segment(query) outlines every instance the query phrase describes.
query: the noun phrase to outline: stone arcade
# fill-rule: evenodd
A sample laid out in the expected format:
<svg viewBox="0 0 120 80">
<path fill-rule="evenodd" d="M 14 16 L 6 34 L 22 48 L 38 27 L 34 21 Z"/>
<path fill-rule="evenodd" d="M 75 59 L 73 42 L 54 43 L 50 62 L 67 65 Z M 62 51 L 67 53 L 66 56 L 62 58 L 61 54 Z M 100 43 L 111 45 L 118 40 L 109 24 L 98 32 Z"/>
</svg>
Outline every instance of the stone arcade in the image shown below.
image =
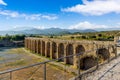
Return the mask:
<svg viewBox="0 0 120 80">
<path fill-rule="evenodd" d="M 84 41 L 68 40 L 57 39 L 43 38 L 38 38 L 30 37 L 26 37 L 25 40 L 25 48 L 26 48 L 34 52 L 35 53 L 37 53 L 41 55 L 42 56 L 48 57 L 52 59 L 55 59 L 66 56 L 79 53 L 83 53 L 80 56 L 80 65 L 81 69 L 84 69 L 85 70 L 90 68 L 91 67 L 95 66 L 97 63 L 97 59 L 96 61 L 97 56 L 101 56 L 98 58 L 102 58 L 104 60 L 111 58 L 112 56 L 116 56 L 117 52 L 116 54 L 116 48 L 114 42 L 110 41 L 112 42 L 108 41 L 104 42 L 100 41 Z M 61 59 L 60 61 L 65 62 L 63 63 L 68 64 L 72 65 L 72 66 L 77 68 L 78 66 L 78 56 L 73 56 L 73 57 Z M 89 53 L 84 53 L 87 51 L 91 51 L 89 50 L 94 50 Z"/>
</svg>

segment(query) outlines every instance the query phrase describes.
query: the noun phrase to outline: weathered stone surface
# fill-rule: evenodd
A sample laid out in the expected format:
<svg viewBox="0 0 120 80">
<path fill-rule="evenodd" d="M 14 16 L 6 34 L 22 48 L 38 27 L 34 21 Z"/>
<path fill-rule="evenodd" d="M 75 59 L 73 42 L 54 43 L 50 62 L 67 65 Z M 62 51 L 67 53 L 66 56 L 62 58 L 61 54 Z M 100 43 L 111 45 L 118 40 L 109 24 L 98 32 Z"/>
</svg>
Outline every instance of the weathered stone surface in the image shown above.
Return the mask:
<svg viewBox="0 0 120 80">
<path fill-rule="evenodd" d="M 52 59 L 56 59 L 62 57 L 68 56 L 71 55 L 76 55 L 74 56 L 73 56 L 66 58 L 60 60 L 62 61 L 66 64 L 68 64 L 72 65 L 77 68 L 78 66 L 78 60 L 84 60 L 81 63 L 82 66 L 84 61 L 84 66 L 87 66 L 89 66 L 86 68 L 88 69 L 88 67 L 90 68 L 90 67 L 95 66 L 96 62 L 94 65 L 93 64 L 89 65 L 91 64 L 89 63 L 93 63 L 93 59 L 99 58 L 99 60 L 103 59 L 104 60 L 110 60 L 108 59 L 114 56 L 115 56 L 116 52 L 115 50 L 116 50 L 114 42 L 110 41 L 102 42 L 104 41 L 83 41 L 67 40 L 55 39 L 37 38 L 31 37 L 29 37 L 25 38 L 25 48 L 26 48 L 32 51 L 33 52 L 37 53 L 43 56 L 45 56 Z M 85 61 L 86 57 L 88 57 L 90 61 L 86 60 Z M 80 59 L 78 59 L 78 56 L 80 55 Z M 78 53 L 79 55 L 77 55 Z M 88 52 L 89 51 L 91 52 Z"/>
</svg>

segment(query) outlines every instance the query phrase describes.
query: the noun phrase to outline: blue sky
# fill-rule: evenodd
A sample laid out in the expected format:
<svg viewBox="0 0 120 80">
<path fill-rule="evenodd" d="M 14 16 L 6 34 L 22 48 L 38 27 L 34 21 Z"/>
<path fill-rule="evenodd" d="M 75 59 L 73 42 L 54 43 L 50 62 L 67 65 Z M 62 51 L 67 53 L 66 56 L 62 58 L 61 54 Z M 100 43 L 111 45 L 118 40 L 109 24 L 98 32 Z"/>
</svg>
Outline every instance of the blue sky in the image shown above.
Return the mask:
<svg viewBox="0 0 120 80">
<path fill-rule="evenodd" d="M 4 30 L 27 27 L 32 27 L 42 29 L 54 27 L 55 28 L 74 29 L 97 29 L 101 28 L 105 29 L 110 28 L 119 28 L 120 24 L 120 0 L 0 0 L 0 30 Z"/>
</svg>

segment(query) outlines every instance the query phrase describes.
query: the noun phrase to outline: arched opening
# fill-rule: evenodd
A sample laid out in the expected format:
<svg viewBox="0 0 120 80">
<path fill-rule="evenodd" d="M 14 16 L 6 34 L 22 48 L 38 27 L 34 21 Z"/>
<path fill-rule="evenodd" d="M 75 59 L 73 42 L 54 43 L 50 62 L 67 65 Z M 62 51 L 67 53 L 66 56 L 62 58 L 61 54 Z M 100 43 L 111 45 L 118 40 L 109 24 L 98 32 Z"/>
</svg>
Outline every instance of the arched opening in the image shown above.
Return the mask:
<svg viewBox="0 0 120 80">
<path fill-rule="evenodd" d="M 28 38 L 27 43 L 27 47 L 29 50 L 29 45 L 30 43 Z"/>
<path fill-rule="evenodd" d="M 56 59 L 57 46 L 55 42 L 53 42 L 52 45 L 52 58 L 55 59 Z"/>
<path fill-rule="evenodd" d="M 72 44 L 68 44 L 66 48 L 66 56 L 71 55 L 73 55 L 73 45 Z M 68 58 L 67 56 L 66 61 L 67 64 L 71 64 L 72 66 L 73 62 L 73 56 L 69 57 Z"/>
<path fill-rule="evenodd" d="M 35 51 L 34 50 L 33 46 L 34 48 L 34 42 L 35 41 L 31 40 L 31 51 Z"/>
<path fill-rule="evenodd" d="M 41 54 L 41 43 L 39 39 L 38 42 L 38 53 Z"/>
<path fill-rule="evenodd" d="M 64 47 L 63 43 L 60 43 L 58 47 L 58 58 L 64 57 Z M 64 61 L 64 59 L 60 59 L 60 61 Z"/>
<path fill-rule="evenodd" d="M 78 66 L 78 60 L 79 60 L 78 56 L 82 55 L 85 51 L 85 49 L 82 45 L 78 45 L 76 48 L 76 54 L 79 54 L 75 57 L 77 57 L 76 63 L 77 61 L 77 68 Z"/>
<path fill-rule="evenodd" d="M 30 42 L 31 46 L 30 44 L 30 50 L 32 51 L 33 42 L 31 38 Z"/>
<path fill-rule="evenodd" d="M 32 44 L 32 51 L 35 52 L 35 42 L 33 38 L 32 42 L 33 46 Z"/>
<path fill-rule="evenodd" d="M 47 50 L 46 48 L 47 52 L 46 50 L 46 56 L 49 57 L 50 57 L 50 42 L 47 42 Z"/>
<path fill-rule="evenodd" d="M 37 41 L 35 39 L 34 43 L 35 45 L 35 49 L 34 51 L 36 54 L 37 50 Z"/>
<path fill-rule="evenodd" d="M 82 70 L 86 70 L 97 65 L 97 61 L 95 57 L 91 56 L 87 56 L 83 58 L 80 60 L 80 69 Z"/>
<path fill-rule="evenodd" d="M 78 45 L 76 48 L 76 54 L 83 54 L 85 52 L 85 48 L 81 45 Z"/>
<path fill-rule="evenodd" d="M 29 48 L 29 43 L 30 43 L 28 38 L 27 41 L 27 48 Z"/>
<path fill-rule="evenodd" d="M 45 43 L 46 42 L 42 41 L 42 48 L 41 46 L 42 50 L 42 56 L 45 56 Z"/>
<path fill-rule="evenodd" d="M 109 50 L 105 48 L 100 48 L 102 49 L 98 49 L 98 55 L 100 60 L 105 60 L 109 59 L 110 55 Z"/>
</svg>

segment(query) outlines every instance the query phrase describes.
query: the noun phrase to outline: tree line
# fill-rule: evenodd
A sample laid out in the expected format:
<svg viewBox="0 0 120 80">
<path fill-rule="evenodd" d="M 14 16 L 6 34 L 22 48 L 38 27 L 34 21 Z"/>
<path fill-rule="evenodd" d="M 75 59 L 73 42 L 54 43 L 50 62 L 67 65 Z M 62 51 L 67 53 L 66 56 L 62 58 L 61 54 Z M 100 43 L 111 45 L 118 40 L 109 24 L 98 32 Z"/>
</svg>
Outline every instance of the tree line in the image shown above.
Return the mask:
<svg viewBox="0 0 120 80">
<path fill-rule="evenodd" d="M 6 34 L 5 36 L 0 36 L 0 40 L 5 40 L 16 41 L 20 41 L 25 39 L 23 38 L 27 37 L 23 34 L 19 35 L 10 35 Z"/>
</svg>

